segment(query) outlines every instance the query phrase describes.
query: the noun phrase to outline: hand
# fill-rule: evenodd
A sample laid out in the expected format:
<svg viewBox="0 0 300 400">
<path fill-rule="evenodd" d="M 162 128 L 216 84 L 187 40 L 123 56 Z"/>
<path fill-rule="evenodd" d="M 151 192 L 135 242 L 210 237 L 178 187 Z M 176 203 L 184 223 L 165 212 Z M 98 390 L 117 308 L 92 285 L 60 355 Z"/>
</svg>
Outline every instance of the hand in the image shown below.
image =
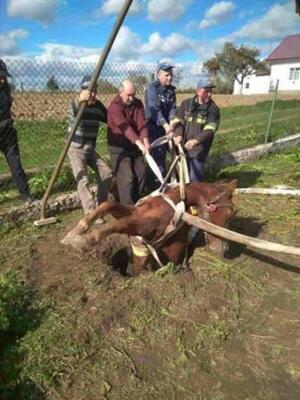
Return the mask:
<svg viewBox="0 0 300 400">
<path fill-rule="evenodd" d="M 184 147 L 188 150 L 190 150 L 199 143 L 198 142 L 196 139 L 191 139 L 186 142 Z"/>
<path fill-rule="evenodd" d="M 151 146 L 149 142 L 148 138 L 145 138 L 143 141 L 143 143 L 148 153 L 150 151 L 151 147 Z"/>
<path fill-rule="evenodd" d="M 79 94 L 79 103 L 81 103 L 85 101 L 88 101 L 91 95 L 91 92 L 87 90 L 82 90 Z"/>
<path fill-rule="evenodd" d="M 173 137 L 174 133 L 173 128 L 167 123 L 166 122 L 163 126 L 165 130 L 166 134 L 167 137 L 171 139 Z"/>
<path fill-rule="evenodd" d="M 175 136 L 173 139 L 176 146 L 178 146 L 182 141 L 182 136 Z"/>
<path fill-rule="evenodd" d="M 140 150 L 143 154 L 144 156 L 147 152 L 148 154 L 148 149 L 146 147 L 142 142 L 141 140 L 137 140 L 135 143 Z"/>
<path fill-rule="evenodd" d="M 80 234 L 84 233 L 89 229 L 89 225 L 87 221 L 86 222 L 86 217 L 84 217 L 79 221 L 78 225 L 79 231 Z"/>
</svg>

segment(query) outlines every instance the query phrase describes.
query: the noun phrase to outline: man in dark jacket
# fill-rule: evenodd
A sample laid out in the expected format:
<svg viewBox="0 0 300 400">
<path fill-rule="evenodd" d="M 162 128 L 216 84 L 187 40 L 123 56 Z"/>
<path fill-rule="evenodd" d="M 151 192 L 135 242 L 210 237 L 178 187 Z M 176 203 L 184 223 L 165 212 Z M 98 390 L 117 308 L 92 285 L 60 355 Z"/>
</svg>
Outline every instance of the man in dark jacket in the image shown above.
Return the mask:
<svg viewBox="0 0 300 400">
<path fill-rule="evenodd" d="M 113 99 L 108 108 L 108 116 L 107 120 L 108 128 L 108 142 L 113 170 L 116 178 L 119 197 L 122 204 L 133 205 L 141 196 L 144 188 L 145 180 L 145 169 L 143 155 L 149 151 L 149 147 L 148 133 L 143 105 L 141 101 L 135 97 L 136 89 L 133 83 L 128 80 L 124 80 L 121 84 L 118 95 Z"/>
<path fill-rule="evenodd" d="M 203 77 L 198 82 L 196 90 L 196 95 L 192 98 L 183 101 L 177 112 L 175 122 L 175 144 L 182 142 L 187 154 L 187 160 L 190 178 L 190 182 L 199 182 L 203 180 L 204 164 L 214 139 L 214 136 L 218 128 L 220 120 L 220 112 L 218 107 L 212 99 L 212 89 L 214 86 L 207 77 Z"/>
<path fill-rule="evenodd" d="M 85 215 L 98 205 L 107 200 L 111 183 L 112 174 L 111 170 L 101 158 L 96 150 L 96 144 L 100 123 L 107 123 L 107 110 L 100 100 L 96 98 L 97 90 L 96 86 L 92 91 L 88 91 L 88 87 L 91 79 L 91 75 L 86 75 L 82 77 L 81 86 L 81 91 L 72 102 L 69 114 L 69 131 L 78 112 L 81 101 L 88 101 L 85 108 L 78 127 L 73 137 L 68 153 L 73 173 L 77 183 L 77 189 L 83 208 Z M 97 194 L 97 201 L 94 200 L 93 196 L 88 187 L 89 181 L 88 179 L 87 166 L 90 166 L 96 172 L 98 181 Z M 101 223 L 104 221 L 100 219 L 96 223 Z"/>
<path fill-rule="evenodd" d="M 30 193 L 26 175 L 21 163 L 18 142 L 17 133 L 13 125 L 13 120 L 11 111 L 12 101 L 10 86 L 8 82 L 8 77 L 11 77 L 3 60 L 0 60 L 0 151 L 4 154 L 14 180 L 23 201 L 27 202 L 31 202 L 33 198 Z"/>
<path fill-rule="evenodd" d="M 167 134 L 173 135 L 173 121 L 175 117 L 176 109 L 176 99 L 175 88 L 172 84 L 173 76 L 173 70 L 174 66 L 167 62 L 162 62 L 158 64 L 157 75 L 157 79 L 154 81 L 149 83 L 145 92 L 145 108 L 150 142 L 152 142 L 156 139 Z M 164 177 L 166 170 L 166 154 L 167 146 L 163 145 L 152 150 L 151 153 Z"/>
</svg>

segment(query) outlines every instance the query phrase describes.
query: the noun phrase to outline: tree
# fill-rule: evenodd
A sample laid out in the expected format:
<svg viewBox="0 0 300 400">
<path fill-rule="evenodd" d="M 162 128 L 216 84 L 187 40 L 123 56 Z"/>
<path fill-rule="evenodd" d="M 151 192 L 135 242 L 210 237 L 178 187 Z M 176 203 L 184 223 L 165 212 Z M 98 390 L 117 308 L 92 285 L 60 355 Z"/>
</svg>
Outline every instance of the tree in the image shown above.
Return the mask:
<svg viewBox="0 0 300 400">
<path fill-rule="evenodd" d="M 97 88 L 99 93 L 102 94 L 112 94 L 117 93 L 118 90 L 116 86 L 112 83 L 105 79 L 99 79 L 97 83 Z"/>
<path fill-rule="evenodd" d="M 59 90 L 59 86 L 56 80 L 55 75 L 54 75 L 50 77 L 47 82 L 47 90 L 52 91 L 57 91 Z"/>
<path fill-rule="evenodd" d="M 256 48 L 242 45 L 239 48 L 232 43 L 226 42 L 223 47 L 222 51 L 220 53 L 216 52 L 214 57 L 213 57 L 204 63 L 204 67 L 214 79 L 220 82 L 224 82 L 232 88 L 235 79 L 240 85 L 240 90 L 242 91 L 243 82 L 246 77 L 254 74 L 259 71 L 261 72 L 267 70 L 266 65 L 262 62 L 259 59 L 260 50 Z"/>
</svg>

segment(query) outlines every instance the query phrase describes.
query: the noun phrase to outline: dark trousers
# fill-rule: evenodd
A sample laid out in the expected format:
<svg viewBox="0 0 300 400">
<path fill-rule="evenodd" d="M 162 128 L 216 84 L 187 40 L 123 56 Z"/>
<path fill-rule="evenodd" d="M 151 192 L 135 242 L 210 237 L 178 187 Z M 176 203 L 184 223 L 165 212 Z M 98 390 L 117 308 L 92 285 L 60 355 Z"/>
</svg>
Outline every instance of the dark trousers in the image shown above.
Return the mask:
<svg viewBox="0 0 300 400">
<path fill-rule="evenodd" d="M 164 178 L 166 174 L 166 161 L 167 143 L 151 150 L 151 155 L 157 164 L 161 172 Z M 166 134 L 164 128 L 159 126 L 154 125 L 148 122 L 148 130 L 150 143 Z M 147 171 L 147 191 L 151 192 L 159 187 L 160 183 L 156 176 L 155 176 L 152 171 L 148 166 Z"/>
<path fill-rule="evenodd" d="M 197 159 L 199 158 L 192 158 L 187 156 L 187 162 L 189 174 L 190 182 L 199 182 L 203 181 L 204 172 L 204 168 L 205 160 Z"/>
<path fill-rule="evenodd" d="M 13 127 L 9 127 L 9 132 L 1 133 L 0 150 L 4 155 L 9 167 L 14 181 L 20 194 L 29 194 L 29 189 L 26 175 L 22 166 L 20 156 L 19 148 L 18 144 L 16 131 Z"/>
<path fill-rule="evenodd" d="M 142 154 L 136 151 L 128 151 L 118 147 L 109 146 L 112 168 L 116 179 L 118 192 L 121 204 L 128 205 L 134 205 L 141 197 L 144 189 L 145 181 L 145 167 Z"/>
</svg>

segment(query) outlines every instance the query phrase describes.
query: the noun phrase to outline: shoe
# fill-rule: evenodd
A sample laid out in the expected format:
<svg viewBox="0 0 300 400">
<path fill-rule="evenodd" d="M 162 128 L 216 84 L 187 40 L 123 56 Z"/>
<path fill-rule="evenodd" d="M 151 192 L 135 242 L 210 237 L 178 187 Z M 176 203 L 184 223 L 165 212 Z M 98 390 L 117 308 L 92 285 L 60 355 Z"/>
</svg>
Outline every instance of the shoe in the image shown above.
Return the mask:
<svg viewBox="0 0 300 400">
<path fill-rule="evenodd" d="M 106 223 L 105 222 L 103 218 L 98 218 L 94 223 L 94 224 L 99 225 Z"/>
<path fill-rule="evenodd" d="M 26 194 L 21 194 L 21 198 L 24 203 L 26 204 L 30 204 L 35 201 L 35 198 L 29 193 L 24 193 Z"/>
</svg>

